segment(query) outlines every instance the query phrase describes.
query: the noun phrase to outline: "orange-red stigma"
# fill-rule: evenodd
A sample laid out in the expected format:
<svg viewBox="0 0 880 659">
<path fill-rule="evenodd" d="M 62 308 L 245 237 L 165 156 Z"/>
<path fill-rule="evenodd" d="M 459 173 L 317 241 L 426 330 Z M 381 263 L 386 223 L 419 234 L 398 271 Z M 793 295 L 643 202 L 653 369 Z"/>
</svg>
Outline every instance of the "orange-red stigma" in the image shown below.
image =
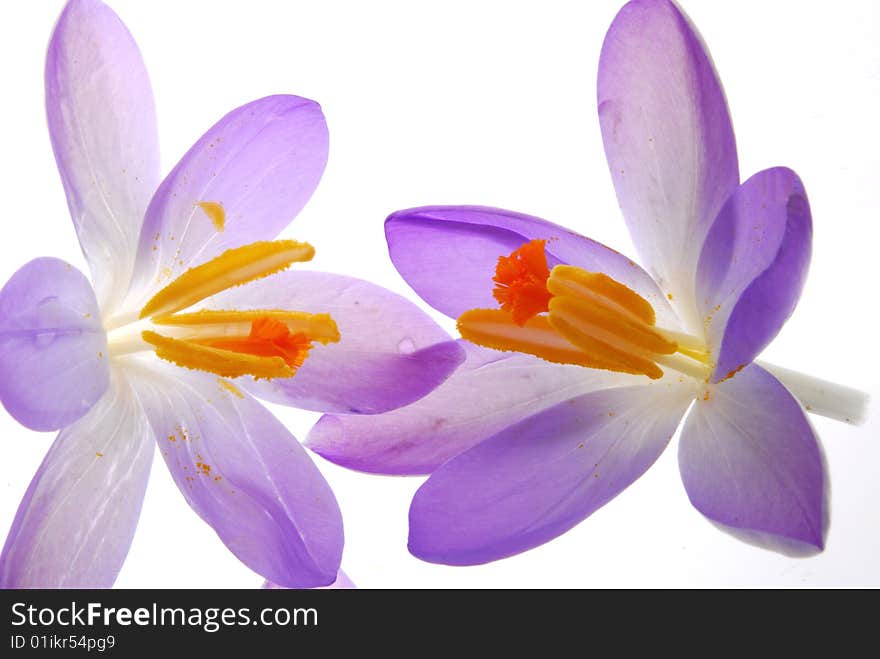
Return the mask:
<svg viewBox="0 0 880 659">
<path fill-rule="evenodd" d="M 533 240 L 518 248 L 509 255 L 499 257 L 493 279 L 496 285 L 492 294 L 503 310 L 510 313 L 515 323 L 522 326 L 531 318 L 550 309 L 548 305 L 553 295 L 547 290 L 547 281 L 550 275 L 545 248 L 546 240 Z"/>
<path fill-rule="evenodd" d="M 247 354 L 262 357 L 281 357 L 287 365 L 294 369 L 299 368 L 304 363 L 311 345 L 309 338 L 304 334 L 291 332 L 285 323 L 266 316 L 262 316 L 253 320 L 248 336 L 239 337 L 235 336 L 194 340 L 198 344 L 242 354 Z"/>
</svg>

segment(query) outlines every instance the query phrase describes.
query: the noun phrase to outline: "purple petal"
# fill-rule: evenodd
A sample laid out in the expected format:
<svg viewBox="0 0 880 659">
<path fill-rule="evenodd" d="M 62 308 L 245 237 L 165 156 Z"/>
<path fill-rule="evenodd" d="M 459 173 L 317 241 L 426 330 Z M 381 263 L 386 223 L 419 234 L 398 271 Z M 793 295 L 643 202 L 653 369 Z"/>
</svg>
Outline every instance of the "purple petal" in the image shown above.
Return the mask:
<svg viewBox="0 0 880 659">
<path fill-rule="evenodd" d="M 113 385 L 89 413 L 59 434 L 33 479 L 20 505 L 0 558 L 0 588 L 108 588 L 112 586 L 127 554 L 136 528 L 151 466 L 154 447 L 148 423 L 129 384 L 123 377 L 115 376 Z"/>
<path fill-rule="evenodd" d="M 284 587 L 305 588 L 327 585 L 336 579 L 343 546 L 342 517 L 331 489 L 300 444 L 273 415 L 252 398 L 216 378 L 158 364 L 151 371 L 138 373 L 138 391 L 164 458 L 178 487 L 194 511 L 215 529 L 220 538 L 241 561 L 267 579 Z"/>
<path fill-rule="evenodd" d="M 187 153 L 162 183 L 150 203 L 139 242 L 133 291 L 145 286 L 154 291 L 157 280 L 161 283 L 231 248 L 256 241 L 272 239 L 293 220 L 314 192 L 325 167 L 328 151 L 328 131 L 321 108 L 316 102 L 295 96 L 281 95 L 263 98 L 233 110 L 212 127 Z M 202 208 L 196 205 L 202 201 L 222 204 L 225 219 L 221 230 Z"/>
<path fill-rule="evenodd" d="M 599 370 L 553 364 L 531 356 L 490 350 L 462 341 L 468 359 L 443 384 L 422 399 L 408 406 L 384 414 L 370 416 L 324 415 L 312 429 L 306 443 L 309 448 L 334 463 L 361 471 L 397 475 L 428 474 L 453 457 L 525 418 L 589 391 L 641 381 L 635 377 Z"/>
<path fill-rule="evenodd" d="M 0 292 L 0 399 L 13 418 L 31 429 L 45 431 L 61 428 L 80 418 L 101 398 L 109 385 L 109 361 L 107 355 L 107 343 L 94 293 L 88 280 L 77 270 L 63 261 L 52 258 L 39 258 L 25 265 L 14 274 Z"/>
<path fill-rule="evenodd" d="M 334 582 L 326 586 L 317 587 L 317 589 L 356 589 L 357 587 L 343 571 L 339 570 L 337 578 Z M 264 589 L 283 589 L 285 588 L 269 581 L 265 581 L 262 587 Z"/>
<path fill-rule="evenodd" d="M 744 365 L 749 364 L 773 339 L 794 310 L 804 285 L 811 255 L 812 229 L 810 208 L 802 183 L 794 172 L 783 167 L 761 171 L 740 186 L 723 208 L 708 234 L 700 257 L 697 288 L 700 314 L 705 320 L 708 340 L 716 367 L 715 382 Z"/>
<path fill-rule="evenodd" d="M 744 540 L 788 554 L 814 553 L 823 548 L 828 524 L 827 484 L 821 452 L 815 435 L 801 407 L 777 379 L 756 365 L 751 365 L 731 379 L 709 389 L 709 400 L 698 399 L 684 426 L 679 449 L 679 463 L 684 484 L 692 504 L 703 514 Z"/>
<path fill-rule="evenodd" d="M 72 0 L 64 9 L 53 34 L 48 51 L 45 74 L 47 115 L 51 140 L 77 234 L 90 267 L 102 307 L 110 311 L 126 292 L 142 220 L 149 200 L 160 180 L 156 118 L 150 82 L 137 45 L 123 23 L 112 10 L 97 0 Z"/>
<path fill-rule="evenodd" d="M 244 309 L 287 309 L 331 314 L 341 334 L 341 342 L 313 346 L 304 364 L 292 378 L 268 381 L 264 380 L 246 382 L 245 386 L 253 393 L 269 401 L 324 412 L 376 414 L 409 404 L 433 390 L 464 360 L 463 352 L 435 322 L 408 300 L 388 290 L 361 280 L 339 275 L 294 270 L 277 274 L 219 294 L 205 303 L 210 307 Z"/>
<path fill-rule="evenodd" d="M 634 0 L 623 7 L 608 30 L 601 54 L 598 77 L 598 105 L 605 150 L 619 202 L 639 254 L 664 291 L 672 293 L 692 316 L 694 274 L 701 244 L 715 216 L 739 182 L 735 140 L 723 91 L 700 37 L 686 16 L 670 0 Z"/>
<path fill-rule="evenodd" d="M 409 551 L 426 561 L 455 565 L 481 564 L 528 550 L 561 535 L 620 493 L 650 467 L 666 446 L 694 393 L 689 386 L 660 384 L 603 390 L 567 401 L 508 428 L 441 466 L 416 493 L 410 511 Z"/>
<path fill-rule="evenodd" d="M 465 206 L 415 208 L 394 213 L 386 221 L 385 230 L 391 258 L 399 272 L 426 302 L 443 313 L 455 318 L 471 308 L 494 308 L 499 305 L 492 295 L 494 275 L 498 257 L 507 255 L 530 240 L 545 239 L 549 266 L 565 263 L 608 274 L 648 299 L 656 309 L 659 323 L 670 327 L 678 324 L 674 315 L 651 277 L 628 258 L 598 243 L 545 220 L 501 209 Z"/>
</svg>

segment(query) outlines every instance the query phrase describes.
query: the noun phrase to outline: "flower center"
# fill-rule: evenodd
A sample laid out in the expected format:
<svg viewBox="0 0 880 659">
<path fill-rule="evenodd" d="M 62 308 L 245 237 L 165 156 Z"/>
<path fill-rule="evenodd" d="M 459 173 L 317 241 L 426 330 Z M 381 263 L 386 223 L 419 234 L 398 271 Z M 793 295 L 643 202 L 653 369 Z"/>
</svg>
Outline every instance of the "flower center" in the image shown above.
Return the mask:
<svg viewBox="0 0 880 659">
<path fill-rule="evenodd" d="M 232 378 L 248 375 L 258 378 L 291 377 L 304 362 L 314 341 L 324 344 L 340 341 L 338 328 L 330 315 L 287 310 L 202 310 L 186 313 L 180 312 L 211 296 L 228 289 L 281 271 L 295 262 L 309 261 L 315 252 L 310 245 L 290 240 L 268 242 L 257 242 L 227 251 L 202 265 L 189 269 L 153 296 L 139 312 L 137 321 L 113 326 L 107 337 L 112 356 L 152 349 L 158 357 L 183 367 L 205 371 L 224 377 Z"/>
<path fill-rule="evenodd" d="M 662 365 L 703 380 L 709 375 L 708 352 L 700 338 L 656 327 L 656 314 L 650 303 L 630 288 L 603 273 L 594 273 L 569 265 L 559 265 L 549 270 L 544 240 L 532 240 L 506 256 L 500 256 L 493 280 L 495 284 L 493 294 L 501 309 L 473 309 L 462 314 L 458 320 L 458 328 L 463 338 L 488 348 L 532 354 L 548 361 L 648 376 L 656 380 L 663 376 Z"/>
</svg>

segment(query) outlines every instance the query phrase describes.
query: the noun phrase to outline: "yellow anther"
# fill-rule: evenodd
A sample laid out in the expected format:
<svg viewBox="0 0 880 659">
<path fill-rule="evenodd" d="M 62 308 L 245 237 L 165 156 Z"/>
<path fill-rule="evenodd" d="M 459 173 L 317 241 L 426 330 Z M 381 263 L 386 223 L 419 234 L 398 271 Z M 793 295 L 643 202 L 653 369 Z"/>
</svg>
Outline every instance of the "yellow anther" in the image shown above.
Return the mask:
<svg viewBox="0 0 880 659">
<path fill-rule="evenodd" d="M 553 268 L 546 287 L 553 295 L 560 296 L 566 295 L 591 301 L 595 304 L 611 311 L 616 311 L 624 315 L 630 315 L 635 320 L 643 324 L 655 325 L 655 311 L 648 301 L 631 289 L 603 273 L 588 272 L 577 267 L 566 265 L 559 265 Z"/>
<path fill-rule="evenodd" d="M 586 354 L 597 360 L 603 359 L 613 365 L 609 370 L 646 375 L 653 379 L 659 379 L 664 373 L 649 357 L 649 352 L 614 333 L 614 330 L 594 322 L 595 314 L 588 312 L 588 307 L 568 298 L 554 298 L 550 303 L 549 323 L 566 339 Z M 646 335 L 639 335 L 626 326 L 625 333 L 626 338 L 646 339 Z M 613 317 L 608 325 L 614 326 Z M 602 322 L 609 319 L 599 317 Z"/>
<path fill-rule="evenodd" d="M 482 346 L 498 350 L 521 352 L 539 357 L 549 362 L 615 370 L 611 368 L 614 364 L 594 354 L 586 354 L 561 336 L 551 325 L 546 316 L 534 316 L 521 325 L 513 320 L 512 314 L 499 309 L 473 309 L 466 312 L 459 317 L 457 325 L 462 338 Z"/>
<path fill-rule="evenodd" d="M 553 325 L 555 317 L 564 315 L 573 324 L 612 347 L 627 352 L 648 354 L 671 354 L 677 352 L 677 344 L 665 338 L 651 326 L 632 321 L 630 317 L 602 306 L 593 304 L 589 301 L 566 296 L 559 296 L 552 299 L 549 306 L 549 319 Z"/>
<path fill-rule="evenodd" d="M 257 242 L 227 251 L 202 265 L 189 269 L 155 295 L 140 312 L 140 318 L 170 314 L 188 307 L 216 293 L 269 275 L 289 267 L 292 263 L 311 260 L 315 253 L 311 245 L 290 240 L 280 240 L 268 242 Z"/>
</svg>

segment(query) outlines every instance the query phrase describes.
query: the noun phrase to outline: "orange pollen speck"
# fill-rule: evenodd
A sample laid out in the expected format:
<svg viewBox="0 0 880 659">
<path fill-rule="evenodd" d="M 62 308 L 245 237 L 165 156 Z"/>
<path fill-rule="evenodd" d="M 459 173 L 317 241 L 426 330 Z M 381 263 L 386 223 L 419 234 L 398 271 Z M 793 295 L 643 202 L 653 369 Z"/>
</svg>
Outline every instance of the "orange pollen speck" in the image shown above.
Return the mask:
<svg viewBox="0 0 880 659">
<path fill-rule="evenodd" d="M 262 316 L 252 321 L 249 335 L 245 337 L 228 337 L 194 341 L 214 348 L 263 357 L 280 357 L 292 368 L 298 368 L 305 362 L 311 344 L 309 340 L 303 333 L 291 333 L 286 324 L 267 316 Z"/>
<path fill-rule="evenodd" d="M 727 373 L 727 375 L 718 382 L 724 382 L 731 379 L 746 367 L 744 363 L 736 368 Z"/>
<path fill-rule="evenodd" d="M 532 240 L 517 249 L 508 256 L 499 257 L 493 281 L 497 284 L 492 293 L 504 311 L 510 312 L 515 323 L 522 326 L 530 319 L 538 314 L 548 311 L 551 294 L 547 289 L 547 281 L 550 275 L 545 248 L 546 240 Z"/>
</svg>

